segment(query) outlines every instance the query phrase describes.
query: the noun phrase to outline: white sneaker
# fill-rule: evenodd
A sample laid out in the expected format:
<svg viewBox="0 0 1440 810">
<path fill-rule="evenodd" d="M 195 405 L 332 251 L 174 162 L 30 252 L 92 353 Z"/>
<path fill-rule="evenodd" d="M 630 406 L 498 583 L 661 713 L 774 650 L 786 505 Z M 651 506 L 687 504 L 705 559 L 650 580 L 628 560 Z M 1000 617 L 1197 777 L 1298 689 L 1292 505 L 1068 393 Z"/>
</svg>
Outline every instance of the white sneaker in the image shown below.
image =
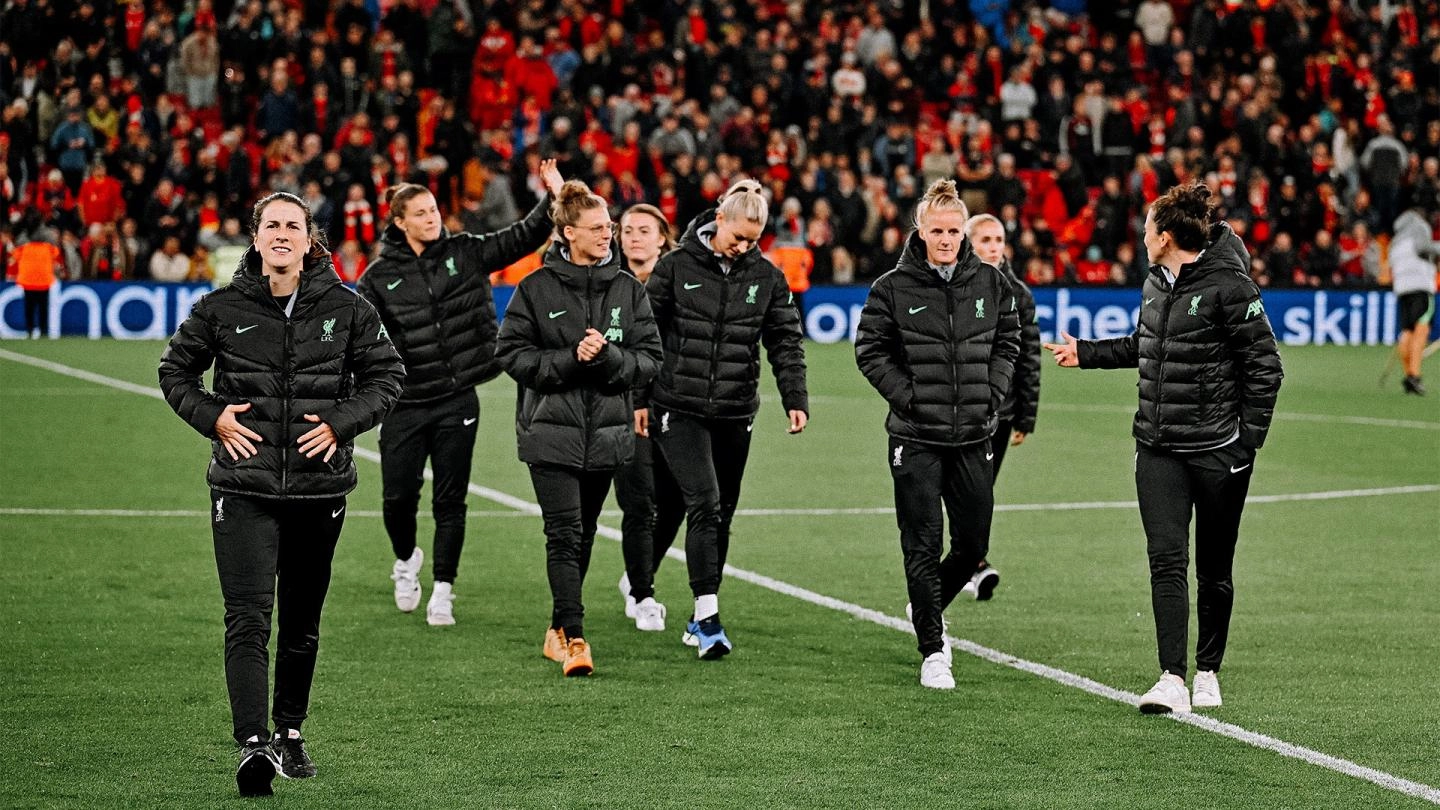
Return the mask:
<svg viewBox="0 0 1440 810">
<path fill-rule="evenodd" d="M 1163 673 L 1159 680 L 1140 700 L 1139 705 L 1140 712 L 1148 714 L 1177 713 L 1187 713 L 1191 711 L 1190 694 L 1182 677 L 1168 673 Z"/>
<path fill-rule="evenodd" d="M 635 605 L 634 617 L 637 630 L 651 632 L 662 632 L 665 628 L 666 607 L 655 601 L 653 597 L 648 597 Z"/>
<path fill-rule="evenodd" d="M 955 688 L 955 682 L 951 669 L 951 660 L 942 653 L 934 653 L 924 659 L 921 667 L 920 680 L 921 685 L 929 688 L 950 690 Z"/>
<path fill-rule="evenodd" d="M 940 653 L 944 655 L 948 666 L 953 659 L 952 651 L 948 633 L 948 620 L 945 619 L 942 612 L 942 649 Z M 911 603 L 906 603 L 905 612 L 908 620 L 913 624 L 912 606 Z"/>
<path fill-rule="evenodd" d="M 1194 680 L 1192 704 L 1194 708 L 1212 708 L 1221 706 L 1222 702 L 1217 673 L 1210 671 L 1197 671 Z"/>
<path fill-rule="evenodd" d="M 630 589 L 630 583 L 627 572 L 622 574 L 618 584 L 619 589 L 624 599 L 625 611 L 626 618 L 637 619 L 636 608 L 636 601 L 631 594 Z"/>
<path fill-rule="evenodd" d="M 393 566 L 391 577 L 395 584 L 394 595 L 396 605 L 399 610 L 406 613 L 413 612 L 421 602 L 422 592 L 419 577 L 424 557 L 422 550 L 417 546 L 409 560 L 396 560 Z"/>
<path fill-rule="evenodd" d="M 987 565 L 984 569 L 978 570 L 962 588 L 961 592 L 978 601 L 985 601 L 990 599 L 1000 580 L 999 573 L 992 567 Z"/>
<path fill-rule="evenodd" d="M 427 606 L 427 623 L 432 626 L 450 626 L 455 624 L 453 613 L 453 592 L 451 583 L 436 582 L 430 599 Z"/>
</svg>

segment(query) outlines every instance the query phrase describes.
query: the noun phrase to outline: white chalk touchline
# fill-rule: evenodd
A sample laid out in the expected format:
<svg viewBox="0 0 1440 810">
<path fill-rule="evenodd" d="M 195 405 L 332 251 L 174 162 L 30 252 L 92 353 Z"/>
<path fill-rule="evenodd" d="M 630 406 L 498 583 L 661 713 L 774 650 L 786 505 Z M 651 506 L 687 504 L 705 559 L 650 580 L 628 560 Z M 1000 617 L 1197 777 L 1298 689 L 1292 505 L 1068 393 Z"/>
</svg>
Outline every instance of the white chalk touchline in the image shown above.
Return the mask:
<svg viewBox="0 0 1440 810">
<path fill-rule="evenodd" d="M 1440 789 L 1406 779 L 1353 762 L 1196 714 L 1168 715 L 1173 720 L 1380 786 L 1387 789 L 1440 805 Z M 953 646 L 971 655 L 1079 689 L 1093 695 L 1138 707 L 1139 695 L 1114 688 L 1070 672 L 1027 660 L 967 640 L 950 637 Z M 857 618 L 914 635 L 913 627 L 907 621 L 727 564 L 724 575 L 819 606 L 829 608 Z M 25 363 L 76 378 L 158 399 L 164 399 L 158 390 L 0 349 L 0 358 Z M 468 491 L 524 513 L 537 515 L 541 508 L 535 503 L 470 482 Z M 612 526 L 599 525 L 597 534 L 618 541 L 622 533 Z M 353 455 L 377 462 L 381 457 L 377 452 L 357 447 Z M 686 555 L 673 547 L 666 556 L 683 561 Z M 431 471 L 427 468 L 424 476 L 431 478 Z"/>
<path fill-rule="evenodd" d="M 5 507 L 0 509 L 0 516 L 113 517 L 136 518 L 207 518 L 209 513 L 203 510 L 150 510 L 95 508 L 31 508 Z M 473 517 L 496 518 L 529 518 L 528 514 L 511 510 L 469 510 L 468 515 Z M 383 512 L 376 510 L 360 510 L 350 509 L 346 513 L 349 518 L 383 518 Z"/>
</svg>

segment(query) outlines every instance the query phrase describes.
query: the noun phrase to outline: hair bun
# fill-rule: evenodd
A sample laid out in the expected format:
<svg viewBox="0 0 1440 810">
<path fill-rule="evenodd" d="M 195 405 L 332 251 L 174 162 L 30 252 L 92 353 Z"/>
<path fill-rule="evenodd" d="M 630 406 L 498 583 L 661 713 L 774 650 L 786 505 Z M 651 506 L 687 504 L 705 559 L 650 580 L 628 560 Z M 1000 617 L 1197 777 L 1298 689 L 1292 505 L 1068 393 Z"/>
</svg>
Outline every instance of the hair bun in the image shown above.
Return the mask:
<svg viewBox="0 0 1440 810">
<path fill-rule="evenodd" d="M 723 196 L 728 197 L 735 195 L 749 193 L 758 194 L 763 194 L 762 186 L 758 180 L 747 178 L 736 181 Z"/>
<path fill-rule="evenodd" d="M 567 181 L 563 184 L 557 199 L 558 202 L 562 205 L 572 204 L 591 195 L 591 190 L 585 182 L 573 179 Z"/>
</svg>

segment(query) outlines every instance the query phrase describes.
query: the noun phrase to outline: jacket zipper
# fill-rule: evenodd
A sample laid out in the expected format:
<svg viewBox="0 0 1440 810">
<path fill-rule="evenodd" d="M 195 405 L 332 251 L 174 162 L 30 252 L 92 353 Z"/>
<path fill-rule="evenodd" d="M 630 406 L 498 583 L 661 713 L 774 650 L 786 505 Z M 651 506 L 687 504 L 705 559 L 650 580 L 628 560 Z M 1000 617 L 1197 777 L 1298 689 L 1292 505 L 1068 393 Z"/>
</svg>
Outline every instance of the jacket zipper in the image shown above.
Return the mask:
<svg viewBox="0 0 1440 810">
<path fill-rule="evenodd" d="M 420 274 L 424 277 L 430 304 L 433 322 L 436 326 L 437 341 L 440 351 L 440 355 L 444 360 L 453 388 L 457 381 L 451 361 L 451 354 L 446 346 L 445 336 L 439 303 L 434 291 L 430 272 L 418 256 Z"/>
<path fill-rule="evenodd" d="M 946 295 L 948 328 L 947 341 L 947 351 L 949 356 L 952 381 L 952 437 L 958 440 L 959 436 L 959 405 L 960 397 L 958 364 L 956 354 L 956 336 L 954 302 L 951 285 L 947 283 L 942 286 Z"/>
<path fill-rule="evenodd" d="M 1154 401 L 1154 416 L 1155 434 L 1152 440 L 1158 443 L 1162 435 L 1161 413 L 1161 393 L 1164 387 L 1166 364 L 1165 360 L 1166 344 L 1172 299 L 1179 280 L 1171 284 L 1162 299 L 1161 318 L 1157 338 L 1157 348 L 1158 376 Z"/>
<path fill-rule="evenodd" d="M 282 425 L 281 454 L 281 495 L 288 495 L 288 463 L 290 424 L 290 405 L 293 391 L 292 384 L 293 323 L 289 316 L 285 316 L 285 335 L 282 351 L 282 367 L 284 375 L 284 394 L 282 406 Z M 299 296 L 298 285 L 294 295 Z"/>
<path fill-rule="evenodd" d="M 731 273 L 724 273 L 722 268 L 719 308 L 716 318 L 714 337 L 712 341 L 709 373 L 708 402 L 713 403 L 715 399 L 718 369 L 718 353 L 723 333 L 723 328 L 728 300 L 728 286 L 730 274 L 734 272 L 736 268 L 732 266 Z"/>
<path fill-rule="evenodd" d="M 582 469 L 588 469 L 591 445 L 591 409 L 592 403 L 591 390 L 588 385 L 581 388 L 583 406 L 584 438 L 583 447 Z M 587 328 L 593 328 L 593 267 L 586 267 L 586 292 L 585 303 Z"/>
</svg>

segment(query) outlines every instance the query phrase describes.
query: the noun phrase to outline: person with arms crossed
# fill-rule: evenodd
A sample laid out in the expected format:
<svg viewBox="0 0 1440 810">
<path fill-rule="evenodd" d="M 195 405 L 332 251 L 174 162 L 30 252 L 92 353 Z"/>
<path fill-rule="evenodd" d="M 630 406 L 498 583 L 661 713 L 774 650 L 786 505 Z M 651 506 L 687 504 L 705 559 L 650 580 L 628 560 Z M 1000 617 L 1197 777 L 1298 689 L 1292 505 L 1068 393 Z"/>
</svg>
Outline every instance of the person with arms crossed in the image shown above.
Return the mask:
<svg viewBox="0 0 1440 810">
<path fill-rule="evenodd" d="M 225 667 L 236 741 L 242 746 L 236 784 L 243 795 L 271 795 L 273 776 L 308 777 L 317 773 L 301 738 L 317 657 L 319 624 L 348 495 L 358 483 L 352 453 L 354 437 L 375 426 L 399 397 L 405 372 L 374 307 L 340 283 L 306 205 L 296 196 L 277 192 L 258 201 L 253 212 L 254 242 L 245 254 L 231 284 L 201 297 L 172 338 L 159 364 L 159 382 L 169 406 L 196 431 L 211 439 L 212 453 L 207 477 L 211 492 L 211 528 L 225 612 Z M 267 730 L 268 652 L 272 611 L 279 603 L 272 734 Z M 215 366 L 212 388 L 204 388 L 203 373 Z"/>
<path fill-rule="evenodd" d="M 1151 268 L 1144 285 L 1138 327 L 1129 337 L 1084 342 L 1062 333 L 1064 343 L 1045 345 L 1060 366 L 1088 368 L 1139 368 L 1139 405 L 1132 428 L 1136 443 L 1134 470 L 1141 518 L 1146 538 L 1161 677 L 1139 702 L 1144 713 L 1183 712 L 1222 705 L 1218 676 L 1226 646 L 1233 603 L 1232 568 L 1239 527 L 1258 450 L 1266 440 L 1283 374 L 1275 339 L 1257 287 L 1249 276 L 1250 256 L 1238 236 L 1217 216 L 1207 187 L 1198 183 L 1174 187 L 1152 203 L 1145 221 L 1144 242 Z M 1189 530 L 1194 514 L 1198 628 L 1193 695 L 1186 688 L 1187 665 Z"/>
<path fill-rule="evenodd" d="M 541 201 L 523 221 L 491 234 L 450 233 L 443 225 L 435 196 L 423 186 L 404 182 L 387 190 L 391 221 L 383 233 L 379 258 L 371 265 L 356 289 L 376 307 L 406 364 L 407 376 L 399 404 L 386 418 L 379 434 L 382 468 L 384 524 L 396 558 L 391 568 L 396 606 L 404 613 L 414 611 L 423 596 L 419 577 L 425 554 L 417 545 L 417 511 L 427 460 L 433 471 L 432 509 L 435 522 L 433 588 L 425 616 L 431 626 L 454 625 L 453 590 L 465 536 L 466 498 L 480 413 L 476 387 L 501 373 L 494 357 L 498 325 L 489 275 L 536 251 L 550 234 L 549 197 Z M 551 198 L 564 183 L 552 160 L 541 163 L 541 175 Z"/>
<path fill-rule="evenodd" d="M 856 335 L 856 361 L 864 376 L 888 402 L 889 461 L 909 599 L 907 611 L 915 627 L 922 663 L 919 683 L 928 688 L 955 688 L 942 614 L 986 559 L 993 511 L 993 451 L 990 444 L 1010 386 L 1020 343 L 1020 331 L 1013 288 L 1004 272 L 981 260 L 964 234 L 968 212 L 951 179 L 933 183 L 916 207 L 916 225 L 895 268 L 875 281 L 867 298 Z M 945 516 L 948 512 L 951 551 L 942 559 Z"/>
<path fill-rule="evenodd" d="M 652 383 L 633 391 L 633 401 L 636 439 L 633 457 L 617 470 L 615 478 L 616 499 L 622 511 L 622 547 L 626 571 L 620 579 L 619 588 L 624 599 L 626 617 L 634 620 L 639 631 L 663 632 L 666 608 L 653 597 L 655 503 L 658 477 L 669 483 L 667 492 L 678 501 L 680 496 L 663 461 L 654 451 L 649 435 L 649 402 Z M 670 225 L 658 208 L 648 204 L 638 204 L 627 209 L 620 219 L 620 245 L 626 270 L 643 284 L 648 280 L 661 255 L 673 248 Z"/>
<path fill-rule="evenodd" d="M 519 383 L 516 416 L 518 456 L 528 466 L 544 522 L 548 577 L 554 605 L 542 649 L 544 656 L 561 663 L 564 676 L 588 676 L 594 669 L 593 654 L 584 632 L 582 590 L 601 511 L 616 469 L 630 459 L 636 441 L 631 390 L 649 383 L 661 364 L 660 340 L 643 285 L 622 270 L 606 202 L 580 181 L 565 182 L 551 210 L 558 235 L 539 270 L 520 281 L 501 328 L 496 356 L 503 369 Z"/>
<path fill-rule="evenodd" d="M 999 419 L 991 443 L 994 477 L 998 478 L 1008 447 L 1021 445 L 1035 428 L 1040 386 L 1041 343 L 1033 295 L 1027 285 L 1019 279 L 1005 254 L 1005 230 L 1001 222 L 991 214 L 981 214 L 967 221 L 966 233 L 978 257 L 984 262 L 1000 269 L 1012 286 L 1020 328 L 1020 350 L 1015 362 L 1010 390 L 998 415 Z M 1000 581 L 999 574 L 986 560 L 982 560 L 977 571 L 961 589 L 962 593 L 981 601 L 989 600 Z"/>
<path fill-rule="evenodd" d="M 724 193 L 716 208 L 699 215 L 689 225 L 677 249 L 661 257 L 646 285 L 665 348 L 664 364 L 654 386 L 649 429 L 683 498 L 658 497 L 653 566 L 658 566 L 684 519 L 687 527 L 685 550 L 695 610 L 681 641 L 696 648 L 702 661 L 718 659 L 734 649 L 719 619 L 718 592 L 728 551 L 731 523 L 738 501 L 759 395 L 760 344 L 765 346 L 792 435 L 804 430 L 809 416 L 801 322 L 782 272 L 762 256 L 757 245 L 768 217 L 769 203 L 755 180 L 740 180 Z"/>
</svg>

